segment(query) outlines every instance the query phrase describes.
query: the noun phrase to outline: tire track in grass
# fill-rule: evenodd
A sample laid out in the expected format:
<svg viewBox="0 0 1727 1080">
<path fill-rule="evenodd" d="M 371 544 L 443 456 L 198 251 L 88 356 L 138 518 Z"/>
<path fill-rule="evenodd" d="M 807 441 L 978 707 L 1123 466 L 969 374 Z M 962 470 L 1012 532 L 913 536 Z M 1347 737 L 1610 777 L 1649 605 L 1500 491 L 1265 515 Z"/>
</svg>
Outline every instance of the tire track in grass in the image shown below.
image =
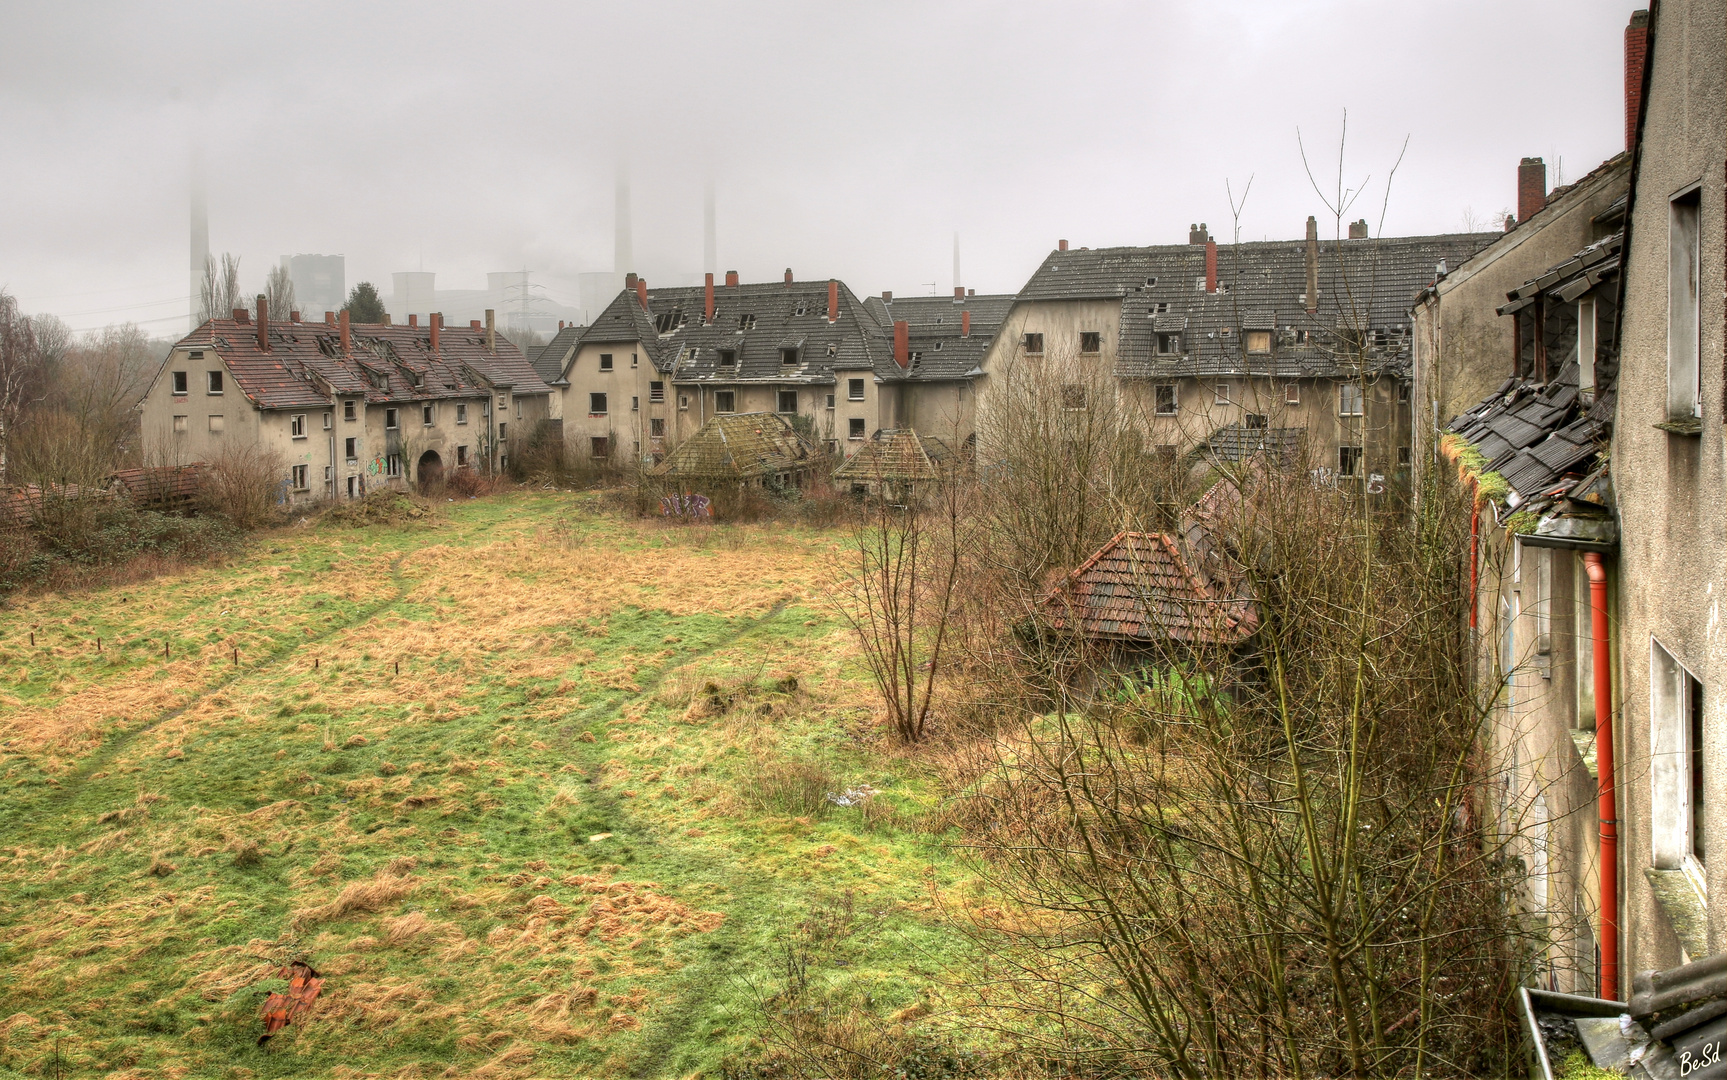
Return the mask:
<svg viewBox="0 0 1727 1080">
<path fill-rule="evenodd" d="M 87 783 L 93 775 L 139 737 L 177 718 L 196 706 L 247 678 L 269 669 L 297 652 L 362 625 L 400 604 L 407 596 L 409 587 L 403 576 L 402 563 L 413 551 L 402 551 L 392 559 L 389 566 L 392 595 L 356 613 L 347 621 L 332 625 L 311 637 L 282 644 L 254 662 L 237 666 L 229 675 L 196 693 L 181 704 L 134 728 L 120 731 L 107 739 L 77 766 L 57 778 L 53 789 L 28 805 L 14 805 L 8 812 L 0 813 L 0 832 L 10 832 L 19 818 L 33 811 L 36 817 L 60 810 L 72 797 L 87 793 Z"/>
</svg>

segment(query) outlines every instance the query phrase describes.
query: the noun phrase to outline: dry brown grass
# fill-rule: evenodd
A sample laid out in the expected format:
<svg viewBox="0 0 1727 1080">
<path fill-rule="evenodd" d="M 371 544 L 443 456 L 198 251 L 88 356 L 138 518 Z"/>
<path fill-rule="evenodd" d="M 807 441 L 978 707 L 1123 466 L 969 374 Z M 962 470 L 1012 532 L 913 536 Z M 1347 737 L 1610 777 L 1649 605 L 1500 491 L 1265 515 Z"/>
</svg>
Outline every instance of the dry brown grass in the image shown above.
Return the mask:
<svg viewBox="0 0 1727 1080">
<path fill-rule="evenodd" d="M 327 903 L 298 910 L 290 917 L 289 924 L 293 929 L 303 929 L 324 922 L 340 919 L 351 914 L 376 912 L 395 903 L 411 893 L 418 884 L 413 877 L 397 876 L 387 869 L 367 880 L 351 882 L 345 886 L 335 898 Z"/>
</svg>

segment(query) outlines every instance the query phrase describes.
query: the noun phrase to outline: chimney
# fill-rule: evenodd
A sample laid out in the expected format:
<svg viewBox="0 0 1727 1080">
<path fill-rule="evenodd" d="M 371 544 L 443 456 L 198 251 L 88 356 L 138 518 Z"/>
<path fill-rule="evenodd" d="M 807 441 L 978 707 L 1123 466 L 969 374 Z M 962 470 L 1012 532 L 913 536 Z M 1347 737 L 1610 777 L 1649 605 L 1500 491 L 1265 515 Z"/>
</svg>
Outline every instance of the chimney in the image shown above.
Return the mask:
<svg viewBox="0 0 1727 1080">
<path fill-rule="evenodd" d="M 964 287 L 955 285 L 954 290 L 954 303 L 963 303 L 966 295 L 966 291 Z"/>
<path fill-rule="evenodd" d="M 1649 36 L 1649 12 L 1644 9 L 1633 11 L 1625 33 L 1624 87 L 1626 150 L 1633 150 L 1640 111 Z"/>
<path fill-rule="evenodd" d="M 260 351 L 269 351 L 268 332 L 268 308 L 267 299 L 263 294 L 259 294 L 256 299 L 257 313 L 257 343 Z"/>
<path fill-rule="evenodd" d="M 291 323 L 299 323 L 302 321 L 301 314 L 298 310 L 290 310 L 289 316 Z"/>
<path fill-rule="evenodd" d="M 894 360 L 902 369 L 909 367 L 909 322 L 904 320 L 897 320 L 893 322 L 894 342 Z"/>
<path fill-rule="evenodd" d="M 1306 293 L 1306 310 L 1309 315 L 1318 314 L 1319 279 L 1319 248 L 1317 222 L 1315 216 L 1309 216 L 1306 223 L 1305 249 Z"/>
<path fill-rule="evenodd" d="M 625 289 L 634 290 L 636 286 L 638 278 L 636 272 L 627 272 L 625 278 Z"/>
<path fill-rule="evenodd" d="M 431 351 L 435 353 L 440 350 L 440 333 L 442 321 L 441 313 L 430 313 L 428 319 L 430 334 L 429 342 Z"/>
<path fill-rule="evenodd" d="M 1504 231 L 1508 233 L 1512 231 L 1515 227 L 1517 222 L 1515 215 L 1507 214 L 1504 220 Z"/>
<path fill-rule="evenodd" d="M 715 308 L 714 283 L 714 276 L 713 272 L 707 272 L 705 276 L 704 297 L 704 315 L 703 320 L 704 324 L 711 324 L 714 318 Z"/>
<path fill-rule="evenodd" d="M 392 316 L 387 312 L 385 312 L 382 317 L 382 325 L 387 327 L 392 325 Z"/>
<path fill-rule="evenodd" d="M 1517 217 L 1520 222 L 1526 222 L 1544 207 L 1546 199 L 1546 173 L 1544 161 L 1539 157 L 1521 159 L 1518 171 L 1518 204 Z"/>
<path fill-rule="evenodd" d="M 793 284 L 794 279 L 792 269 L 788 267 L 785 271 L 784 278 L 785 285 L 789 287 Z"/>
<path fill-rule="evenodd" d="M 335 325 L 336 319 L 336 313 L 331 311 L 326 311 L 324 314 L 324 321 L 326 325 Z"/>
<path fill-rule="evenodd" d="M 970 310 L 963 310 L 961 320 L 961 337 L 969 337 L 970 332 L 971 314 Z"/>
<path fill-rule="evenodd" d="M 408 326 L 411 328 L 417 327 L 417 314 L 408 314 Z"/>
<path fill-rule="evenodd" d="M 477 319 L 470 320 L 470 329 L 474 331 L 479 331 L 481 328 L 481 321 Z M 562 321 L 560 321 L 560 331 L 563 329 Z"/>
<path fill-rule="evenodd" d="M 840 316 L 840 283 L 828 277 L 828 322 L 833 323 L 839 322 Z"/>
<path fill-rule="evenodd" d="M 1217 246 L 1214 240 L 1207 239 L 1205 243 L 1206 293 L 1211 294 L 1217 292 L 1218 285 L 1217 260 Z"/>
<path fill-rule="evenodd" d="M 891 291 L 883 291 L 881 295 L 882 299 L 885 303 L 891 304 L 893 300 L 893 295 Z"/>
<path fill-rule="evenodd" d="M 565 320 L 559 320 L 558 328 L 560 332 L 565 328 Z M 474 329 L 480 329 L 480 324 L 479 320 L 473 320 L 472 325 Z"/>
<path fill-rule="evenodd" d="M 484 322 L 486 334 L 486 348 L 492 352 L 496 351 L 495 343 L 496 337 L 494 309 L 486 309 Z"/>
<path fill-rule="evenodd" d="M 346 309 L 339 313 L 338 329 L 341 352 L 345 355 L 350 352 L 351 343 L 350 322 L 350 314 Z"/>
<path fill-rule="evenodd" d="M 1365 218 L 1359 220 L 1350 223 L 1348 233 L 1349 240 L 1368 239 L 1368 226 Z"/>
<path fill-rule="evenodd" d="M 648 308 L 648 302 L 647 287 L 644 278 L 637 277 L 635 284 L 635 288 L 638 300 L 641 307 L 645 312 Z"/>
<path fill-rule="evenodd" d="M 1206 243 L 1209 238 L 1207 227 L 1203 222 L 1198 224 L 1190 224 L 1189 238 L 1188 243 L 1196 245 Z"/>
<path fill-rule="evenodd" d="M 739 284 L 739 273 L 735 270 L 727 270 L 725 278 L 725 285 L 728 287 L 737 287 Z"/>
<path fill-rule="evenodd" d="M 1062 239 L 1058 241 L 1058 251 L 1066 251 L 1070 248 L 1067 239 Z"/>
<path fill-rule="evenodd" d="M 968 296 L 976 296 L 975 288 L 968 288 L 967 293 Z"/>
<path fill-rule="evenodd" d="M 250 317 L 246 309 L 242 307 L 237 307 L 231 310 L 234 321 L 242 325 L 249 325 L 250 321 Z"/>
</svg>

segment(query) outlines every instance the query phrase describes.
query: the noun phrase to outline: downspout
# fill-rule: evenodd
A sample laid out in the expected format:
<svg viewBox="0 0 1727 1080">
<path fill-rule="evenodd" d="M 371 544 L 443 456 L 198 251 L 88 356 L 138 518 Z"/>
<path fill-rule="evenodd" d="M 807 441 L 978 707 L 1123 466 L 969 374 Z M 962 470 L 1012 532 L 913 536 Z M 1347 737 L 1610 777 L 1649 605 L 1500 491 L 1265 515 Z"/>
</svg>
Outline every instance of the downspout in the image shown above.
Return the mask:
<svg viewBox="0 0 1727 1080">
<path fill-rule="evenodd" d="M 1470 604 L 1469 625 L 1472 633 L 1477 630 L 1479 601 L 1478 594 L 1480 520 L 1480 502 L 1478 494 L 1472 501 L 1472 508 L 1470 542 Z"/>
<path fill-rule="evenodd" d="M 1596 725 L 1595 749 L 1598 781 L 1601 966 L 1599 994 L 1603 999 L 1619 1001 L 1618 884 L 1614 752 L 1611 692 L 1612 688 L 1607 599 L 1607 576 L 1600 553 L 1585 552 L 1583 558 L 1590 589 L 1592 624 L 1593 672 Z"/>
</svg>

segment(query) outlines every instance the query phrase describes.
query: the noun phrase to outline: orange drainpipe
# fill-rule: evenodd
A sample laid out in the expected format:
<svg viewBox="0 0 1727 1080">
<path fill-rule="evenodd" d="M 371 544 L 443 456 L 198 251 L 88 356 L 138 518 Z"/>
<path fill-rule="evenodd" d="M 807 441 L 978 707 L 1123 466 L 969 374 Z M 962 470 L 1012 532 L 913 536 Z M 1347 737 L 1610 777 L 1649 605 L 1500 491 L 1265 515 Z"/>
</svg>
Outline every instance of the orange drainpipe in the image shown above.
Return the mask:
<svg viewBox="0 0 1727 1080">
<path fill-rule="evenodd" d="M 1608 633 L 1607 578 L 1601 554 L 1592 552 L 1584 553 L 1585 570 L 1590 584 L 1596 726 L 1596 747 L 1600 849 L 1601 968 L 1599 994 L 1603 999 L 1619 1001 L 1619 980 L 1618 909 L 1616 809 L 1611 689 L 1611 660 Z"/>
</svg>

